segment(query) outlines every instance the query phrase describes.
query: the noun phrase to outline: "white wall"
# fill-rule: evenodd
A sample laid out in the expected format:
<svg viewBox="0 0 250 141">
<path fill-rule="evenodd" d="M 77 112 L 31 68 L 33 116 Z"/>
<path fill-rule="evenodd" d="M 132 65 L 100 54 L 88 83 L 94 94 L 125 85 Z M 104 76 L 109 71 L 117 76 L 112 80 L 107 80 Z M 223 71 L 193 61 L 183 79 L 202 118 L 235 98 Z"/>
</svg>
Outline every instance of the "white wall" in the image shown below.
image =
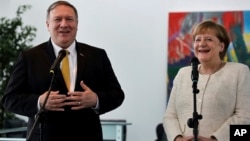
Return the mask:
<svg viewBox="0 0 250 141">
<path fill-rule="evenodd" d="M 105 119 L 125 119 L 133 124 L 127 127 L 127 141 L 154 141 L 156 137 L 155 129 L 157 124 L 161 122 L 165 110 L 166 98 L 167 48 L 167 43 L 168 11 L 199 11 L 234 10 L 250 10 L 250 0 L 241 1 L 235 0 L 195 0 L 191 1 L 177 0 L 87 0 L 69 0 L 77 7 L 79 14 L 79 27 L 77 40 L 83 42 L 105 49 L 110 57 L 114 69 L 121 84 L 126 96 L 123 105 L 117 109 L 109 113 L 100 116 Z M 42 42 L 48 40 L 49 35 L 45 26 L 45 17 L 47 8 L 53 0 L 44 0 L 40 1 L 30 0 L 0 0 L 0 16 L 13 16 L 18 5 L 23 4 L 32 4 L 32 9 L 26 12 L 24 18 L 26 23 L 36 26 L 38 29 L 34 45 Z"/>
</svg>

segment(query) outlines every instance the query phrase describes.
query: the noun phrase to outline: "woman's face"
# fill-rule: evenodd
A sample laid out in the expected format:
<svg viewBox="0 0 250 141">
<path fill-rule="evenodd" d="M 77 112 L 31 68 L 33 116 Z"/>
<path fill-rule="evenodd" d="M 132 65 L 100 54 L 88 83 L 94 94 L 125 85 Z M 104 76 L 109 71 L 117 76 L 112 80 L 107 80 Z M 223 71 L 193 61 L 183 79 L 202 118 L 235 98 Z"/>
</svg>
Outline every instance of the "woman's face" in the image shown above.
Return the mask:
<svg viewBox="0 0 250 141">
<path fill-rule="evenodd" d="M 220 60 L 220 55 L 219 55 L 224 49 L 224 45 L 212 32 L 207 32 L 203 34 L 198 34 L 195 36 L 194 43 L 194 51 L 195 55 L 199 60 L 201 63 L 204 62 L 209 62 L 213 61 Z"/>
</svg>

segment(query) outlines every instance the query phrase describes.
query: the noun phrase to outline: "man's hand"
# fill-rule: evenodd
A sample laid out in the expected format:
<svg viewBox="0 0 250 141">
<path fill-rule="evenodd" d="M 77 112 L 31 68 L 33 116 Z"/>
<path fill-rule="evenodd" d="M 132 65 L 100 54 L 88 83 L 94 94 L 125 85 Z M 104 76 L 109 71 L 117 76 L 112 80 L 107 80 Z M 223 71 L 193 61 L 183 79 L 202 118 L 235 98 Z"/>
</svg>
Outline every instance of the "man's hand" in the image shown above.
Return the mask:
<svg viewBox="0 0 250 141">
<path fill-rule="evenodd" d="M 84 108 L 88 108 L 92 107 L 91 108 L 96 106 L 97 102 L 97 97 L 96 93 L 91 90 L 87 85 L 86 86 L 82 80 L 80 83 L 80 84 L 82 88 L 85 91 L 80 91 L 70 92 L 68 93 L 68 97 L 66 97 L 66 105 L 71 106 L 72 106 L 71 110 L 78 110 Z"/>
<path fill-rule="evenodd" d="M 51 91 L 46 103 L 45 108 L 46 110 L 55 111 L 64 111 L 63 105 L 64 107 L 65 105 L 65 103 L 64 103 L 66 96 L 65 94 L 59 94 L 59 91 Z M 44 103 L 48 93 L 48 91 L 46 91 L 46 92 L 42 94 L 39 98 L 39 104 L 40 108 L 42 107 Z"/>
</svg>

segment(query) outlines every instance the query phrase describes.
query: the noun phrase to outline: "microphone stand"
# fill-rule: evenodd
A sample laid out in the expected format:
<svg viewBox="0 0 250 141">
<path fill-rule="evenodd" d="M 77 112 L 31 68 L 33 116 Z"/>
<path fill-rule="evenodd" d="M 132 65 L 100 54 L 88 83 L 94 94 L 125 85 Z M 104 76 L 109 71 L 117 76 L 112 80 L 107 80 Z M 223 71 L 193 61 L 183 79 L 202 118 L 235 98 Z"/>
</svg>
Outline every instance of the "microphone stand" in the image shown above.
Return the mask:
<svg viewBox="0 0 250 141">
<path fill-rule="evenodd" d="M 196 94 L 200 92 L 199 91 L 197 88 L 197 80 L 193 80 L 193 86 L 192 84 L 193 90 L 193 101 L 194 107 L 193 118 L 189 118 L 188 121 L 188 123 L 187 123 L 190 128 L 193 128 L 194 141 L 198 141 L 198 126 L 199 122 L 198 120 L 202 119 L 202 115 L 199 115 L 197 111 L 196 98 Z"/>
<path fill-rule="evenodd" d="M 43 141 L 43 131 L 44 127 L 45 113 L 46 112 L 45 107 L 46 104 L 51 91 L 52 86 L 55 78 L 54 71 L 50 71 L 51 74 L 52 72 L 52 77 L 49 88 L 47 92 L 47 96 L 46 94 L 45 100 L 42 106 L 35 117 L 35 121 L 30 131 L 30 133 L 29 133 L 26 141 L 30 141 L 36 126 L 37 126 L 40 121 L 39 129 L 40 127 L 40 141 Z"/>
</svg>

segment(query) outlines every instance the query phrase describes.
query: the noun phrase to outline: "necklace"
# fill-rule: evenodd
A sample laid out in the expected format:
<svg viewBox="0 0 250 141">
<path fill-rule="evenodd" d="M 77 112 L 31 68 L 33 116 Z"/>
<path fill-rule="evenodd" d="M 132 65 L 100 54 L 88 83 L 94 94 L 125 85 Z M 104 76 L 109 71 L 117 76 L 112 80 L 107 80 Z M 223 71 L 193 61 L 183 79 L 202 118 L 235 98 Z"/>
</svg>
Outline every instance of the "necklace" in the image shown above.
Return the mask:
<svg viewBox="0 0 250 141">
<path fill-rule="evenodd" d="M 202 69 L 202 65 L 199 66 L 199 70 L 198 68 L 200 74 L 203 74 L 210 75 L 216 72 L 222 68 L 226 63 L 222 61 L 221 61 L 219 65 L 217 65 L 219 66 L 214 68 L 216 69 L 207 70 L 209 71 L 204 71 L 204 69 Z"/>
<path fill-rule="evenodd" d="M 200 114 L 202 114 L 203 104 L 204 96 L 209 82 L 211 75 L 208 75 L 208 77 L 205 84 L 203 92 L 201 96 L 201 101 L 200 110 Z"/>
</svg>

